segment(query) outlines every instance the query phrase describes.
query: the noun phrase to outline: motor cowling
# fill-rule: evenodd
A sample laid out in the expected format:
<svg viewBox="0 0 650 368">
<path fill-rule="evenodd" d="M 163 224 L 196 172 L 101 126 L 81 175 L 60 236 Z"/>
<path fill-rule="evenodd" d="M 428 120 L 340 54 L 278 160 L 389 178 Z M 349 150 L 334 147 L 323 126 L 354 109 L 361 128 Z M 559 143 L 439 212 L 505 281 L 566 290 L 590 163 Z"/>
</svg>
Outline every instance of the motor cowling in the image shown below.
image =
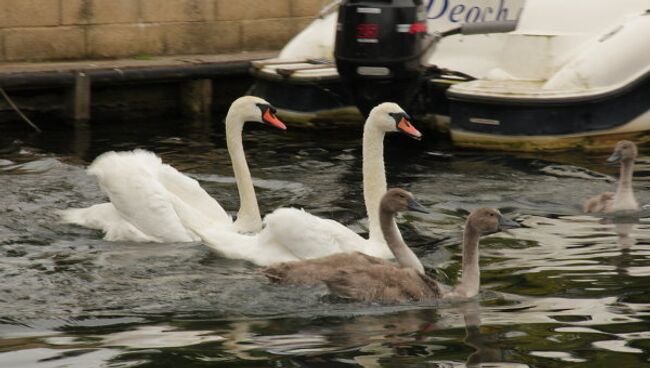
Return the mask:
<svg viewBox="0 0 650 368">
<path fill-rule="evenodd" d="M 344 0 L 339 9 L 335 46 L 335 57 L 338 72 L 344 86 L 359 109 L 366 116 L 373 107 L 382 102 L 396 102 L 406 109 L 420 89 L 422 76 L 425 69 L 422 59 L 426 53 L 427 24 L 426 15 L 422 0 Z"/>
</svg>

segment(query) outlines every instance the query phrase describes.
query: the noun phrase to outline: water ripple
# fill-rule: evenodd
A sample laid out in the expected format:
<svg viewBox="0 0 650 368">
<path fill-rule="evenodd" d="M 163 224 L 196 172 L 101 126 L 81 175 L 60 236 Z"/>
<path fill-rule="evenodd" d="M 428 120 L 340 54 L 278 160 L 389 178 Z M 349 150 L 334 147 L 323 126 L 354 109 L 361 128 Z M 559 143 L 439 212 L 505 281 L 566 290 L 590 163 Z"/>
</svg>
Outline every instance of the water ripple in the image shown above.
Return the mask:
<svg viewBox="0 0 650 368">
<path fill-rule="evenodd" d="M 203 129 L 190 128 L 185 124 L 144 123 L 135 127 L 93 126 L 91 134 L 52 131 L 47 138 L 11 138 L 0 159 L 0 279 L 0 363 L 14 367 L 123 367 L 171 364 L 175 366 L 294 366 L 363 367 L 482 366 L 519 367 L 600 365 L 637 368 L 648 361 L 650 309 L 650 217 L 645 213 L 629 224 L 579 214 L 582 199 L 613 188 L 618 168 L 603 165 L 605 153 L 527 154 L 513 155 L 485 152 L 449 151 L 441 147 L 395 146 L 401 137 L 388 137 L 385 154 L 389 185 L 409 188 L 432 213 L 428 215 L 407 215 L 397 218 L 405 238 L 435 277 L 450 285 L 459 280 L 462 224 L 467 213 L 478 206 L 493 206 L 522 224 L 523 228 L 486 237 L 481 241 L 482 291 L 477 301 L 435 301 L 397 305 L 346 303 L 329 298 L 325 286 L 289 288 L 268 283 L 251 263 L 222 259 L 200 244 L 141 244 L 104 242 L 98 232 L 57 223 L 56 209 L 85 206 L 106 201 L 94 180 L 85 173 L 85 166 L 100 153 L 113 149 L 147 148 L 197 180 L 233 214 L 239 204 L 220 122 Z M 273 134 L 258 128 L 245 132 L 244 141 L 263 213 L 280 206 L 295 205 L 343 222 L 361 234 L 367 230 L 361 185 L 360 129 L 330 129 L 324 132 L 307 130 Z M 635 186 L 639 203 L 650 203 L 650 159 L 644 146 L 636 166 Z"/>
</svg>

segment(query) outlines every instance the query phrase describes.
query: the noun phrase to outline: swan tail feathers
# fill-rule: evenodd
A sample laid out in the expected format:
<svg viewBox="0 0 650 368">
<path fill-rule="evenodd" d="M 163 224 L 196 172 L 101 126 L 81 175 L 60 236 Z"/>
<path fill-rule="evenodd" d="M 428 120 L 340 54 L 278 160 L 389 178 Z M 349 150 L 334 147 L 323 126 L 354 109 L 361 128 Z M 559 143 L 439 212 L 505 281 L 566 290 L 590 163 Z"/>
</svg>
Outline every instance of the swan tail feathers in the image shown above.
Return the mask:
<svg viewBox="0 0 650 368">
<path fill-rule="evenodd" d="M 90 225 L 85 215 L 83 215 L 87 212 L 87 208 L 70 208 L 72 209 L 58 210 L 57 209 L 56 214 L 59 218 L 59 222 L 67 224 L 72 224 L 97 229 L 97 228 Z"/>
<path fill-rule="evenodd" d="M 56 212 L 59 217 L 61 223 L 73 224 L 97 230 L 103 230 L 112 222 L 118 221 L 122 220 L 114 207 L 111 203 L 103 203 L 84 208 L 72 208 L 63 210 L 59 210 Z"/>
<path fill-rule="evenodd" d="M 104 234 L 104 240 L 111 241 L 157 242 L 161 240 L 147 235 L 122 218 L 111 203 L 103 203 L 91 206 L 87 208 L 75 208 L 56 211 L 62 224 L 63 223 L 76 225 L 96 230 L 101 230 Z"/>
</svg>

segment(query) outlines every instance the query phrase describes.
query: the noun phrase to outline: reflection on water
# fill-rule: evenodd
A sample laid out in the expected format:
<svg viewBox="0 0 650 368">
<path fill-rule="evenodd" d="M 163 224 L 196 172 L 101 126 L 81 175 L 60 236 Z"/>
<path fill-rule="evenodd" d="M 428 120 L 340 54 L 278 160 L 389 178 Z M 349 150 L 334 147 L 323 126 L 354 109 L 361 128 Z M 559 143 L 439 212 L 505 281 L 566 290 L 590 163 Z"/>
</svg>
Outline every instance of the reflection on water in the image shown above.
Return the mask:
<svg viewBox="0 0 650 368">
<path fill-rule="evenodd" d="M 95 126 L 85 129 L 55 128 L 40 136 L 5 126 L 0 140 L 0 279 L 0 365 L 10 367 L 174 367 L 211 366 L 238 367 L 589 367 L 596 366 L 639 367 L 650 363 L 650 216 L 624 220 L 581 215 L 582 199 L 613 188 L 618 169 L 602 164 L 608 153 L 510 154 L 458 151 L 441 142 L 417 143 L 398 137 L 388 138 L 386 156 L 389 184 L 408 188 L 433 212 L 429 215 L 408 214 L 398 219 L 405 238 L 441 282 L 454 283 L 459 276 L 461 226 L 465 215 L 476 206 L 494 206 L 523 224 L 522 228 L 489 236 L 481 242 L 482 292 L 478 300 L 432 302 L 402 305 L 372 305 L 331 300 L 322 286 L 290 288 L 269 284 L 250 263 L 219 258 L 201 244 L 141 244 L 104 242 L 96 231 L 58 224 L 53 210 L 88 205 L 105 201 L 95 182 L 84 173 L 84 166 L 105 150 L 143 148 L 155 151 L 167 162 L 195 178 L 231 212 L 239 207 L 220 122 L 211 126 L 173 121 L 149 121 Z M 293 129 L 283 133 L 261 128 L 246 129 L 244 141 L 263 213 L 282 205 L 295 205 L 342 222 L 359 232 L 366 231 L 361 185 L 360 128 L 323 127 L 317 130 Z M 635 177 L 636 198 L 643 204 L 650 203 L 650 158 L 642 147 Z"/>
</svg>

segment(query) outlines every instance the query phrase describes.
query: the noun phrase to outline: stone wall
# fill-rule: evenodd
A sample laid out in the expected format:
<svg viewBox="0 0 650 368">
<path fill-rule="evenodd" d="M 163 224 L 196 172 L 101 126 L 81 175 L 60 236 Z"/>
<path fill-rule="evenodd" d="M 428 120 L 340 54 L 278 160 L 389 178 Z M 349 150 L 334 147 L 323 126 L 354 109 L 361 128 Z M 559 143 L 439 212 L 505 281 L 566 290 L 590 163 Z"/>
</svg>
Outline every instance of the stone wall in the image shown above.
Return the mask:
<svg viewBox="0 0 650 368">
<path fill-rule="evenodd" d="M 328 0 L 0 0 L 0 61 L 35 61 L 142 57 L 158 55 L 206 54 L 261 49 L 279 49 L 293 36 L 308 24 Z"/>
</svg>

